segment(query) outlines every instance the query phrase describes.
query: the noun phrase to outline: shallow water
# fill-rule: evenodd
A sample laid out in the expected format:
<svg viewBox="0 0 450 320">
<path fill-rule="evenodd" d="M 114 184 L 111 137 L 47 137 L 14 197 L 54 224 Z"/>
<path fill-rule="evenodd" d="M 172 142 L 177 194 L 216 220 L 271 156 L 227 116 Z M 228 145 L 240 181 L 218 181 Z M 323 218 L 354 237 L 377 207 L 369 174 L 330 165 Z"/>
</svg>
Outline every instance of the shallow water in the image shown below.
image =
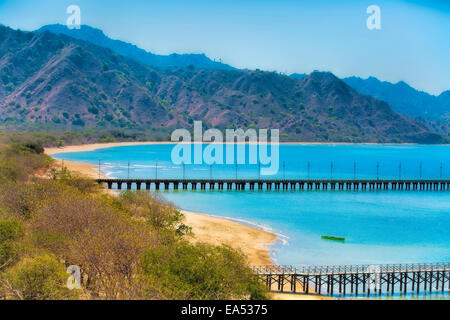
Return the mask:
<svg viewBox="0 0 450 320">
<path fill-rule="evenodd" d="M 450 261 L 450 192 L 402 191 L 292 191 L 175 191 L 162 191 L 165 197 L 183 209 L 241 220 L 269 229 L 281 235 L 279 243 L 272 247 L 272 256 L 280 264 L 304 265 L 423 262 L 433 262 Z M 382 178 L 450 178 L 450 146 L 392 145 L 280 145 L 280 169 L 278 174 L 269 178 Z M 101 158 L 102 172 L 112 177 L 151 178 L 183 177 L 190 178 L 226 178 L 259 178 L 258 165 L 218 165 L 186 165 L 184 169 L 169 160 L 173 145 L 147 145 L 109 148 L 95 151 L 59 154 L 54 158 L 97 164 Z M 321 235 L 343 236 L 347 239 L 344 243 L 322 240 Z"/>
</svg>

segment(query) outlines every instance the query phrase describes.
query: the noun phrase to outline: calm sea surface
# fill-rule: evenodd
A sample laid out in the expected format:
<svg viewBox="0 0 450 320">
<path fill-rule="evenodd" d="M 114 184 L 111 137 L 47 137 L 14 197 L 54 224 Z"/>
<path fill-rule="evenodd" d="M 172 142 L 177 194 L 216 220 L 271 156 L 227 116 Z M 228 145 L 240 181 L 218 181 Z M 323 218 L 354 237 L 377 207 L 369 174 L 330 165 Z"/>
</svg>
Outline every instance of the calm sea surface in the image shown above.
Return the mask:
<svg viewBox="0 0 450 320">
<path fill-rule="evenodd" d="M 281 264 L 304 265 L 427 262 L 450 262 L 450 192 L 390 191 L 244 191 L 181 191 L 159 191 L 168 199 L 183 209 L 231 218 L 266 228 L 280 235 L 278 243 L 272 247 L 272 258 Z M 269 178 L 374 178 L 438 178 L 450 178 L 450 146 L 394 145 L 280 145 L 280 169 L 278 174 Z M 201 165 L 188 165 L 184 168 L 171 162 L 172 145 L 146 145 L 108 148 L 90 152 L 62 153 L 54 156 L 59 159 L 79 161 L 97 165 L 101 158 L 101 171 L 111 177 L 126 178 L 166 178 L 170 177 L 203 178 L 259 178 L 258 165 Z M 346 237 L 345 243 L 338 243 L 321 239 L 321 234 Z"/>
</svg>

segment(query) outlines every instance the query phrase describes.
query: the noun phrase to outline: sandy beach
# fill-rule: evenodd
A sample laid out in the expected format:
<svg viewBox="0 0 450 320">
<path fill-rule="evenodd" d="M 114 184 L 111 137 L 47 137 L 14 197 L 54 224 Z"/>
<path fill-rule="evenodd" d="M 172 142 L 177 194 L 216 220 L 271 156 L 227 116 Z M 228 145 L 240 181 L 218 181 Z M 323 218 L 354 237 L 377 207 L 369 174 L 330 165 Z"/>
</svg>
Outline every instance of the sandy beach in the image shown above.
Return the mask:
<svg viewBox="0 0 450 320">
<path fill-rule="evenodd" d="M 150 145 L 165 144 L 176 144 L 179 142 L 164 141 L 160 142 L 150 141 L 145 142 L 122 142 L 100 143 L 87 144 L 83 145 L 78 145 L 59 147 L 53 147 L 45 148 L 45 154 L 52 155 L 57 153 L 72 152 L 77 152 L 92 151 L 100 149 L 124 146 Z M 412 143 L 393 144 L 373 143 L 351 143 L 337 142 L 333 143 L 327 142 L 280 142 L 279 145 L 415 145 Z"/>
<path fill-rule="evenodd" d="M 86 144 L 82 145 L 78 145 L 59 147 L 55 147 L 45 148 L 45 154 L 52 155 L 57 153 L 72 152 L 94 151 L 95 150 L 114 147 L 123 146 L 147 145 L 156 144 L 168 144 L 173 142 L 154 142 L 148 141 L 150 142 L 122 142 L 102 143 Z"/>
<path fill-rule="evenodd" d="M 277 238 L 275 234 L 239 223 L 231 220 L 207 215 L 190 212 L 182 210 L 186 218 L 186 224 L 193 228 L 194 237 L 193 241 L 197 241 L 204 242 L 216 245 L 225 244 L 242 251 L 247 257 L 249 264 L 254 265 L 271 265 L 270 252 L 267 246 L 273 244 Z"/>
<path fill-rule="evenodd" d="M 60 160 L 56 160 L 57 162 L 56 166 L 60 166 L 61 167 L 63 166 L 71 171 L 80 173 L 81 174 L 88 177 L 98 179 L 99 175 L 97 166 L 85 163 L 71 161 L 63 160 L 65 161 Z M 102 178 L 108 178 L 102 174 L 99 176 Z"/>
</svg>

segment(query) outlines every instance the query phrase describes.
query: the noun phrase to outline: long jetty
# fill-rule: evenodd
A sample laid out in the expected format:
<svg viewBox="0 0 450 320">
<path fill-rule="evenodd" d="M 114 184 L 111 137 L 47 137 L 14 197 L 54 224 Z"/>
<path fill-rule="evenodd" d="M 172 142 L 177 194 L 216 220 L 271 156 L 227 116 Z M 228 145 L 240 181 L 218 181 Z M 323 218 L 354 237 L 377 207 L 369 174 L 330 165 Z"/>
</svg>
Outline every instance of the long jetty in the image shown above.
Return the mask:
<svg viewBox="0 0 450 320">
<path fill-rule="evenodd" d="M 97 179 L 98 184 L 105 184 L 109 190 L 115 187 L 119 190 L 125 189 L 130 190 L 134 187 L 138 190 L 144 189 L 149 190 L 153 187 L 157 190 L 163 189 L 167 190 L 172 187 L 175 191 L 181 188 L 184 190 L 192 189 L 190 190 L 212 190 L 216 189 L 221 190 L 308 190 L 404 190 L 439 191 L 450 190 L 450 179 L 435 179 L 431 180 L 419 179 L 409 179 L 405 180 L 395 179 L 177 179 L 170 178 L 166 179 Z"/>
<path fill-rule="evenodd" d="M 387 294 L 391 295 L 398 294 L 402 295 L 411 294 L 417 295 L 427 293 L 450 293 L 450 262 L 442 263 L 393 264 L 381 265 L 351 265 L 329 266 L 314 266 L 297 268 L 290 266 L 253 266 L 253 271 L 265 284 L 269 290 L 276 292 L 300 293 L 309 294 L 324 294 L 332 296 L 361 295 L 366 296 Z"/>
</svg>

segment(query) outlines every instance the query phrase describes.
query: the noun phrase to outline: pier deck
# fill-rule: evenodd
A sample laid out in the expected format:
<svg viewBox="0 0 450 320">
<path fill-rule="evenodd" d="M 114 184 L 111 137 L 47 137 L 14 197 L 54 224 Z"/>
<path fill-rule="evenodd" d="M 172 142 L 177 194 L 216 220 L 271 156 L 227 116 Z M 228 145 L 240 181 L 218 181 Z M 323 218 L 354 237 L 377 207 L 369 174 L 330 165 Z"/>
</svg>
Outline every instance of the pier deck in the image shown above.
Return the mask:
<svg viewBox="0 0 450 320">
<path fill-rule="evenodd" d="M 450 263 L 440 263 L 402 264 L 378 265 L 352 265 L 330 266 L 317 266 L 296 268 L 291 266 L 253 266 L 253 271 L 266 285 L 271 291 L 308 294 L 313 292 L 332 296 L 361 295 L 366 296 L 388 294 L 388 295 L 399 294 L 403 295 L 410 294 L 450 293 Z"/>
<path fill-rule="evenodd" d="M 421 179 L 403 180 L 397 179 L 97 179 L 98 184 L 106 184 L 109 190 L 115 187 L 120 191 L 123 187 L 130 191 L 134 187 L 138 190 L 145 189 L 150 190 L 152 186 L 157 190 L 173 188 L 175 190 L 181 189 L 202 190 L 273 190 L 363 190 L 405 190 L 438 191 L 450 190 L 450 179 L 444 179 L 429 180 Z"/>
</svg>

